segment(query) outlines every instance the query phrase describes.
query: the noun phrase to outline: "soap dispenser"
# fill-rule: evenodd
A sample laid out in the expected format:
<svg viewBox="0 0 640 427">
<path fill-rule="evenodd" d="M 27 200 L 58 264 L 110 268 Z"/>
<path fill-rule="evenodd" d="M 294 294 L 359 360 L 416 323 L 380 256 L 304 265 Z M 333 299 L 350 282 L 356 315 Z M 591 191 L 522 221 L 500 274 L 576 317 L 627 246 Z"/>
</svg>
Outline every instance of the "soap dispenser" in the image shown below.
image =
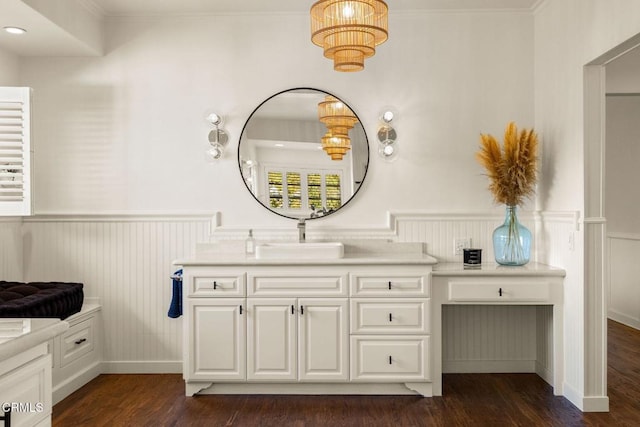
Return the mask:
<svg viewBox="0 0 640 427">
<path fill-rule="evenodd" d="M 255 251 L 255 240 L 253 236 L 252 229 L 249 229 L 249 234 L 245 241 L 245 253 L 248 255 L 253 255 Z"/>
</svg>

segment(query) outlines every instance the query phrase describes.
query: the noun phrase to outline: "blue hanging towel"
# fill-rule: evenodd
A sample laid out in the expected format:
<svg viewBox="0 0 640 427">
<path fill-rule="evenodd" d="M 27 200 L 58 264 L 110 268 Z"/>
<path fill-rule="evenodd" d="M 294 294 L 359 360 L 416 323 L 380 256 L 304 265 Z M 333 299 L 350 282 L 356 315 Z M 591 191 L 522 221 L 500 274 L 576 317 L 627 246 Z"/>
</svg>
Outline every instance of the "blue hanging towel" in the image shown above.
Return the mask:
<svg viewBox="0 0 640 427">
<path fill-rule="evenodd" d="M 172 277 L 172 301 L 171 301 L 168 313 L 168 317 L 173 318 L 179 317 L 183 314 L 182 307 L 182 276 L 183 270 L 179 268 Z"/>
</svg>

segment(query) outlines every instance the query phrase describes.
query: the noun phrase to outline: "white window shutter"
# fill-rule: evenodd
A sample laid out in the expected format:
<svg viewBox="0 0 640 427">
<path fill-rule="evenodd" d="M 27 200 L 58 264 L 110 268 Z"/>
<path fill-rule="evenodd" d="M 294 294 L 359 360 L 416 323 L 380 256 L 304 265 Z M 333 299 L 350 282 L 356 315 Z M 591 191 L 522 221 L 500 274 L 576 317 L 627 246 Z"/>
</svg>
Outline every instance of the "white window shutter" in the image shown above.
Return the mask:
<svg viewBox="0 0 640 427">
<path fill-rule="evenodd" d="M 0 216 L 26 216 L 32 214 L 31 185 L 31 125 L 30 121 L 31 105 L 31 89 L 24 87 L 0 87 Z"/>
</svg>

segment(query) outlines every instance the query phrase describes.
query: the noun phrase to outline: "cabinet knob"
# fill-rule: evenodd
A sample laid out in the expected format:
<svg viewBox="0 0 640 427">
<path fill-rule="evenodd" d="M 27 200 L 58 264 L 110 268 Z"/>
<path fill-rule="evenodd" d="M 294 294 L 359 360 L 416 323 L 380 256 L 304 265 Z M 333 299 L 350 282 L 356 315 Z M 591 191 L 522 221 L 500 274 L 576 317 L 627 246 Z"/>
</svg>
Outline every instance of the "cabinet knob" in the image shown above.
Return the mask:
<svg viewBox="0 0 640 427">
<path fill-rule="evenodd" d="M 389 313 L 389 322 L 392 322 L 392 313 Z"/>
<path fill-rule="evenodd" d="M 85 338 L 81 338 L 83 339 L 76 340 L 74 343 L 77 345 L 79 345 L 87 341 L 87 339 Z"/>
<path fill-rule="evenodd" d="M 390 291 L 392 287 L 392 283 L 390 280 L 388 283 L 388 288 Z"/>
<path fill-rule="evenodd" d="M 216 290 L 217 288 L 217 283 L 215 280 L 213 283 L 213 289 Z"/>
<path fill-rule="evenodd" d="M 241 304 L 239 307 L 239 314 L 242 315 L 243 313 L 243 307 Z"/>
<path fill-rule="evenodd" d="M 295 313 L 295 309 L 293 303 L 291 306 L 291 314 L 293 315 Z"/>
<path fill-rule="evenodd" d="M 392 362 L 392 356 L 389 356 L 389 363 L 391 366 Z"/>
<path fill-rule="evenodd" d="M 499 288 L 499 296 L 502 297 L 503 295 L 503 293 L 502 288 Z"/>
<path fill-rule="evenodd" d="M 300 314 L 303 315 L 304 315 L 304 308 L 302 304 L 300 307 Z"/>
</svg>

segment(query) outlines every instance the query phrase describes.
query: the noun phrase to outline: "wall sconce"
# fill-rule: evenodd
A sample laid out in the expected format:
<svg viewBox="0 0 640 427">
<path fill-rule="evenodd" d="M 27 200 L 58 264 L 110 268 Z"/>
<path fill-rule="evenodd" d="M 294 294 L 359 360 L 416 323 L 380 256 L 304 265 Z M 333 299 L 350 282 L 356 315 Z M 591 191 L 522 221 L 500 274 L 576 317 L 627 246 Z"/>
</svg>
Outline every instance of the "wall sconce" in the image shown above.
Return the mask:
<svg viewBox="0 0 640 427">
<path fill-rule="evenodd" d="M 219 160 L 223 156 L 225 147 L 228 141 L 228 135 L 224 130 L 220 128 L 223 122 L 223 117 L 215 113 L 208 113 L 205 118 L 208 124 L 213 125 L 216 129 L 211 130 L 208 135 L 208 140 L 211 147 L 206 152 L 208 160 L 213 161 Z"/>
<path fill-rule="evenodd" d="M 394 113 L 389 110 L 382 113 L 380 120 L 383 121 L 378 130 L 377 136 L 379 141 L 378 148 L 378 152 L 381 157 L 387 161 L 392 161 L 397 158 L 398 148 L 396 141 L 397 141 L 397 134 L 394 128 L 390 124 L 394 117 Z"/>
</svg>

